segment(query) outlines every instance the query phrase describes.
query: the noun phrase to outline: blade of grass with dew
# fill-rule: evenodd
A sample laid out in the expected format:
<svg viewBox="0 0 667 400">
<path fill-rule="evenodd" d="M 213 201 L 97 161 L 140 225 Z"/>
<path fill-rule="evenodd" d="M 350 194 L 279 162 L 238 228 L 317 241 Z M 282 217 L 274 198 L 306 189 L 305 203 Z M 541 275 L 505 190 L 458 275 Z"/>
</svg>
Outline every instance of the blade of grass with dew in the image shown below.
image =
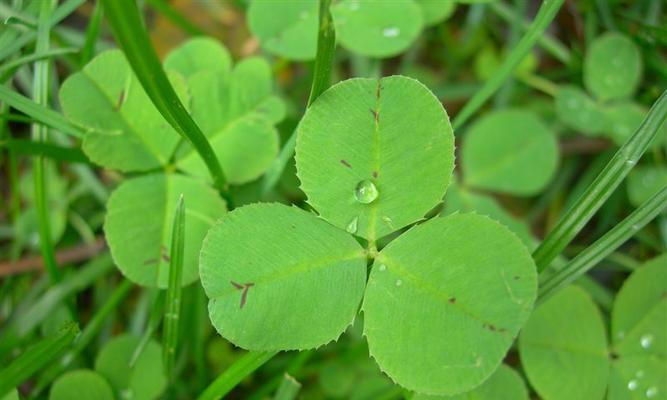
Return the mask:
<svg viewBox="0 0 667 400">
<path fill-rule="evenodd" d="M 616 153 L 587 189 L 560 219 L 556 225 L 533 253 L 533 257 L 537 266 L 538 272 L 544 271 L 550 264 L 553 259 L 558 256 L 605 202 L 639 160 L 659 131 L 667 116 L 667 90 L 656 101 L 637 130 Z"/>
<path fill-rule="evenodd" d="M 540 7 L 534 20 L 530 25 L 526 32 L 509 54 L 490 79 L 486 81 L 482 88 L 467 102 L 453 120 L 452 124 L 455 131 L 466 123 L 470 118 L 502 85 L 506 79 L 510 77 L 513 72 L 523 59 L 534 46 L 537 41 L 544 33 L 546 29 L 554 18 L 565 0 L 545 0 Z"/>
<path fill-rule="evenodd" d="M 184 252 L 185 230 L 185 208 L 183 194 L 181 194 L 178 201 L 173 222 L 169 274 L 169 282 L 167 290 L 167 303 L 164 317 L 163 338 L 163 358 L 166 374 L 169 380 L 173 379 L 174 367 L 178 338 L 181 305 L 182 285 L 182 273 Z"/>
<path fill-rule="evenodd" d="M 546 51 L 561 62 L 567 65 L 572 61 L 572 55 L 568 48 L 548 33 L 539 36 L 537 43 Z M 518 25 L 523 30 L 527 30 L 531 24 L 515 12 L 511 8 L 501 1 L 488 2 L 488 7 L 499 16 L 507 22 L 514 25 Z"/>
<path fill-rule="evenodd" d="M 273 399 L 274 400 L 291 400 L 295 399 L 302 386 L 299 382 L 294 379 L 293 377 L 286 373 L 283 378 Z"/>
<path fill-rule="evenodd" d="M 39 242 L 45 268 L 50 277 L 52 285 L 61 281 L 61 275 L 56 262 L 54 245 L 51 235 L 51 222 L 49 216 L 46 183 L 44 173 L 44 162 L 43 157 L 36 157 L 33 161 L 34 189 L 35 193 L 35 206 L 37 215 Z M 35 102 L 43 106 L 48 106 L 49 70 L 49 64 L 47 60 L 35 61 L 33 87 L 33 98 Z M 54 3 L 49 0 L 42 2 L 39 15 L 36 50 L 35 55 L 49 50 L 50 32 L 49 22 Z M 39 143 L 47 140 L 48 128 L 40 124 L 32 124 L 32 140 Z"/>
<path fill-rule="evenodd" d="M 206 137 L 187 111 L 176 94 L 165 73 L 143 25 L 139 10 L 133 0 L 101 0 L 107 20 L 119 44 L 134 72 L 145 91 L 161 114 L 182 137 L 191 143 L 208 168 L 216 187 L 220 190 L 223 196 L 228 200 L 226 179 L 218 159 Z"/>
<path fill-rule="evenodd" d="M 335 29 L 330 10 L 331 0 L 320 0 L 319 5 L 319 24 L 317 50 L 314 66 L 313 79 L 306 109 L 316 100 L 316 98 L 329 88 L 331 74 L 335 53 L 336 39 Z M 284 145 L 277 157 L 262 179 L 261 194 L 266 195 L 272 190 L 280 178 L 287 164 L 294 154 L 296 143 L 296 129 Z"/>
<path fill-rule="evenodd" d="M 61 375 L 76 359 L 81 353 L 95 338 L 104 324 L 109 315 L 117 309 L 119 305 L 128 295 L 133 286 L 132 282 L 124 278 L 121 283 L 114 290 L 103 305 L 95 313 L 81 333 L 75 340 L 69 350 L 61 357 L 60 362 L 56 363 L 41 375 L 31 394 L 30 398 L 35 398 L 49 386 L 51 382 Z"/>
<path fill-rule="evenodd" d="M 98 0 L 95 4 L 92 15 L 89 20 L 87 30 L 86 28 L 84 44 L 81 49 L 80 60 L 81 66 L 85 65 L 92 59 L 96 52 L 97 43 L 100 31 L 101 23 L 103 15 L 103 9 L 101 4 Z"/>
<path fill-rule="evenodd" d="M 248 352 L 215 379 L 200 395 L 196 400 L 216 400 L 222 398 L 227 394 L 240 382 L 276 355 L 278 352 L 270 351 L 272 352 Z"/>
<path fill-rule="evenodd" d="M 0 371 L 0 398 L 3 398 L 9 391 L 25 381 L 66 351 L 79 332 L 78 326 L 74 323 L 68 323 L 59 333 L 52 337 L 40 341 L 23 353 L 8 366 Z"/>
<path fill-rule="evenodd" d="M 204 31 L 191 22 L 184 16 L 177 11 L 167 2 L 163 0 L 146 0 L 146 3 L 163 15 L 177 26 L 184 32 L 194 36 L 198 36 L 207 35 Z"/>
<path fill-rule="evenodd" d="M 57 112 L 50 109 L 35 102 L 24 96 L 13 91 L 4 85 L 0 85 L 0 101 L 5 102 L 14 108 L 24 113 L 39 122 L 63 133 L 82 139 L 85 133 L 79 128 L 69 123 L 65 117 Z"/>
<path fill-rule="evenodd" d="M 604 258 L 613 252 L 642 228 L 650 222 L 661 212 L 667 208 L 667 185 L 665 187 L 644 203 L 631 214 L 599 239 L 580 253 L 565 266 L 542 280 L 538 293 L 538 303 L 542 303 L 560 289 L 566 286 L 599 263 Z"/>
<path fill-rule="evenodd" d="M 64 161 L 70 163 L 83 163 L 90 164 L 90 160 L 86 156 L 80 149 L 68 148 L 47 143 L 39 142 L 34 142 L 30 140 L 18 140 L 14 140 L 4 141 L 0 141 L 0 148 L 4 147 L 13 151 L 17 154 L 45 157 L 60 161 Z"/>
<path fill-rule="evenodd" d="M 129 361 L 129 366 L 133 367 L 140 356 L 150 341 L 154 333 L 162 321 L 166 296 L 163 290 L 159 290 L 152 305 L 148 322 L 144 331 Z"/>
</svg>

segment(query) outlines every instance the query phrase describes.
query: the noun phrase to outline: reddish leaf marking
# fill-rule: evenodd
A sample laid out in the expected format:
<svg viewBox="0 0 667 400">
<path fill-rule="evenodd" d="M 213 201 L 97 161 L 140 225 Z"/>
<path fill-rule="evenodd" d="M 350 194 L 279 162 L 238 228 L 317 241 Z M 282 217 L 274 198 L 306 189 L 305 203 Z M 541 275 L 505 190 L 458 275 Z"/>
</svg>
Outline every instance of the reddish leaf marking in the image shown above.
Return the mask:
<svg viewBox="0 0 667 400">
<path fill-rule="evenodd" d="M 341 158 L 340 163 L 349 168 L 351 168 L 351 166 L 346 160 L 342 159 Z"/>
</svg>

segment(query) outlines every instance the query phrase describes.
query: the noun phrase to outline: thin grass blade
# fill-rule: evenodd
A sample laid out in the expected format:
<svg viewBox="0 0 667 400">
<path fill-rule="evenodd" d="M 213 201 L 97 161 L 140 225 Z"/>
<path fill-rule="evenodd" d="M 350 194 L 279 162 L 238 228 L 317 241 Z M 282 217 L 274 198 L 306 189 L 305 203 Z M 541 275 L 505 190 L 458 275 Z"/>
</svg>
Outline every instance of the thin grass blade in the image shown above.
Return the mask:
<svg viewBox="0 0 667 400">
<path fill-rule="evenodd" d="M 298 394 L 302 386 L 301 384 L 288 374 L 284 374 L 283 378 L 273 399 L 276 400 L 294 400 Z"/>
<path fill-rule="evenodd" d="M 154 333 L 162 321 L 164 313 L 165 300 L 166 296 L 164 291 L 159 290 L 152 305 L 148 323 L 133 353 L 129 363 L 129 367 L 133 367 L 138 359 L 139 358 L 150 341 Z"/>
<path fill-rule="evenodd" d="M 580 231 L 606 201 L 642 156 L 659 131 L 667 116 L 667 90 L 656 101 L 638 129 L 616 153 L 597 177 L 586 190 L 561 218 L 553 229 L 533 253 L 538 272 L 544 271 Z"/>
<path fill-rule="evenodd" d="M 168 379 L 172 379 L 174 370 L 175 359 L 178 342 L 182 289 L 181 285 L 184 253 L 185 229 L 185 208 L 183 195 L 181 194 L 177 205 L 173 223 L 170 262 L 169 279 L 169 283 L 167 291 L 167 306 L 164 318 L 163 345 L 163 359 Z"/>
<path fill-rule="evenodd" d="M 238 360 L 224 372 L 215 379 L 198 398 L 198 400 L 217 400 L 222 398 L 244 379 L 276 355 L 279 352 L 248 352 Z"/>
<path fill-rule="evenodd" d="M 11 150 L 18 154 L 45 157 L 55 160 L 71 163 L 81 163 L 90 164 L 90 161 L 84 153 L 80 149 L 64 147 L 47 143 L 39 142 L 34 142 L 30 140 L 9 140 L 7 141 L 0 141 L 0 148 L 6 148 Z"/>
<path fill-rule="evenodd" d="M 78 326 L 74 323 L 69 323 L 55 336 L 42 340 L 27 350 L 16 359 L 8 366 L 0 371 L 0 398 L 2 398 L 11 390 L 32 376 L 41 369 L 49 364 L 59 356 L 64 353 L 73 341 L 79 332 Z"/>
<path fill-rule="evenodd" d="M 103 9 L 101 3 L 97 1 L 91 17 L 88 23 L 88 26 L 85 33 L 85 39 L 84 44 L 81 50 L 80 59 L 81 65 L 85 65 L 92 59 L 95 54 L 96 47 L 100 31 L 103 14 Z"/>
<path fill-rule="evenodd" d="M 565 266 L 554 273 L 543 278 L 538 293 L 538 303 L 543 302 L 560 289 L 566 286 L 599 263 L 604 258 L 614 251 L 652 220 L 661 212 L 667 208 L 667 185 L 664 188 L 639 207 L 630 215 L 595 242 L 580 253 Z"/>
</svg>

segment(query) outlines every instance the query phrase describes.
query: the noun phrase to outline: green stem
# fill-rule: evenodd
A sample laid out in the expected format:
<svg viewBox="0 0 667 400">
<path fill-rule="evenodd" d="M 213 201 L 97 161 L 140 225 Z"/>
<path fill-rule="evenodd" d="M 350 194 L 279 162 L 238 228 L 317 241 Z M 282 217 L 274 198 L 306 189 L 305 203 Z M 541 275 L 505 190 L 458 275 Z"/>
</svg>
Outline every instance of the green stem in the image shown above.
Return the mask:
<svg viewBox="0 0 667 400">
<path fill-rule="evenodd" d="M 105 14 L 115 36 L 134 72 L 145 91 L 161 114 L 178 133 L 193 146 L 206 165 L 217 187 L 226 198 L 227 196 L 227 182 L 221 166 L 217 157 L 206 137 L 187 111 L 172 87 L 151 44 L 137 6 L 133 0 L 101 0 L 104 7 Z"/>
<path fill-rule="evenodd" d="M 319 15 L 319 28 L 317 50 L 313 75 L 313 81 L 306 109 L 325 91 L 329 88 L 331 74 L 335 53 L 335 29 L 330 11 L 331 0 L 320 0 Z M 297 131 L 295 130 L 285 144 L 271 166 L 262 179 L 261 192 L 263 196 L 269 193 L 275 186 L 289 161 L 293 156 L 295 151 Z"/>
<path fill-rule="evenodd" d="M 79 50 L 76 48 L 60 48 L 58 49 L 53 49 L 47 50 L 41 53 L 35 53 L 16 58 L 0 66 L 0 82 L 10 78 L 17 68 L 27 63 L 52 58 L 56 56 L 75 53 Z"/>
<path fill-rule="evenodd" d="M 524 35 L 510 53 L 491 78 L 485 82 L 484 86 L 471 98 L 453 120 L 453 126 L 455 130 L 464 125 L 472 116 L 502 85 L 505 80 L 509 78 L 525 56 L 534 46 L 538 39 L 542 36 L 562 5 L 565 0 L 549 0 L 543 2 L 539 10 L 535 19 L 531 24 Z"/>
<path fill-rule="evenodd" d="M 195 25 L 182 15 L 171 7 L 169 3 L 163 0 L 146 0 L 147 3 L 170 20 L 184 32 L 194 36 L 199 36 L 206 35 L 206 32 L 205 32 Z"/>
<path fill-rule="evenodd" d="M 84 44 L 81 50 L 80 61 L 81 66 L 87 64 L 94 56 L 99 35 L 103 13 L 103 9 L 101 3 L 97 1 L 91 18 L 90 19 L 85 34 L 85 39 Z"/>
<path fill-rule="evenodd" d="M 552 97 L 556 96 L 558 89 L 558 85 L 544 78 L 537 75 L 531 74 L 523 74 L 519 76 L 518 75 L 518 79 L 525 84 L 535 89 L 539 90 L 548 95 Z"/>
<path fill-rule="evenodd" d="M 557 40 L 557 39 L 548 34 L 539 35 L 537 42 L 541 47 L 555 58 L 567 65 L 571 62 L 572 56 L 568 48 Z M 503 2 L 498 1 L 488 3 L 490 9 L 507 22 L 515 25 L 519 25 L 522 30 L 528 30 L 530 23 L 520 16 L 515 13 L 512 9 Z"/>
<path fill-rule="evenodd" d="M 247 376 L 249 375 L 276 355 L 279 352 L 248 352 L 214 380 L 198 398 L 197 400 L 217 400 L 224 397 L 228 393 Z"/>
<path fill-rule="evenodd" d="M 5 147 L 17 154 L 29 155 L 41 157 L 47 157 L 55 160 L 68 162 L 71 163 L 85 163 L 89 164 L 90 162 L 83 152 L 81 150 L 74 148 L 68 148 L 47 143 L 38 142 L 34 142 L 30 140 L 10 140 L 6 141 L 0 141 L 0 148 Z"/>
<path fill-rule="evenodd" d="M 538 272 L 543 272 L 580 231 L 606 201 L 642 156 L 667 117 L 667 91 L 665 91 L 654 104 L 645 119 L 637 130 L 616 153 L 605 167 L 587 189 L 560 219 L 553 229 L 533 253 Z"/>
<path fill-rule="evenodd" d="M 538 294 L 538 303 L 543 302 L 560 289 L 566 286 L 599 263 L 603 259 L 614 251 L 657 216 L 662 211 L 667 207 L 667 185 L 661 190 L 648 200 L 620 223 L 616 225 L 608 232 L 573 259 L 564 267 L 544 279 L 540 286 Z"/>
</svg>

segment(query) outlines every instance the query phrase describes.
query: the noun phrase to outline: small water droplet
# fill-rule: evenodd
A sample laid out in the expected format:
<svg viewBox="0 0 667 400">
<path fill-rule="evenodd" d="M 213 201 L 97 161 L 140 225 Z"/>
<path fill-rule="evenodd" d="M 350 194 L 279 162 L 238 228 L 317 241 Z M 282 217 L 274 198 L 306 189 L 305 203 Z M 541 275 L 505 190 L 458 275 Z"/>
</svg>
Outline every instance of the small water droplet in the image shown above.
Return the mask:
<svg viewBox="0 0 667 400">
<path fill-rule="evenodd" d="M 655 397 L 658 393 L 658 388 L 654 386 L 652 386 L 646 390 L 646 396 L 647 398 L 651 398 Z"/>
<path fill-rule="evenodd" d="M 374 183 L 369 180 L 364 180 L 359 182 L 355 188 L 354 194 L 357 201 L 364 204 L 369 204 L 373 202 L 378 196 L 378 191 Z"/>
<path fill-rule="evenodd" d="M 653 336 L 650 334 L 644 334 L 646 335 L 642 335 L 640 339 L 640 344 L 642 348 L 647 349 L 650 347 L 653 341 Z"/>
<path fill-rule="evenodd" d="M 357 232 L 358 226 L 358 217 L 354 217 L 348 224 L 346 228 L 346 231 L 349 233 L 353 234 Z"/>
<path fill-rule="evenodd" d="M 393 37 L 397 37 L 400 33 L 400 29 L 396 27 L 390 27 L 383 29 L 382 33 L 384 37 L 393 38 Z"/>
<path fill-rule="evenodd" d="M 402 281 L 401 279 L 398 279 L 395 284 L 396 284 L 397 287 L 401 286 L 403 282 Z"/>
<path fill-rule="evenodd" d="M 622 331 L 619 331 L 617 335 L 619 339 L 623 339 L 625 335 L 625 332 L 621 330 Z"/>
<path fill-rule="evenodd" d="M 638 378 L 642 378 L 644 375 L 645 374 L 643 370 L 639 370 L 637 371 L 635 376 Z"/>
<path fill-rule="evenodd" d="M 627 161 L 626 159 L 626 164 L 632 166 L 636 164 L 636 161 L 632 159 L 628 159 Z"/>
<path fill-rule="evenodd" d="M 634 380 L 629 381 L 627 386 L 630 391 L 633 391 L 637 389 L 638 383 L 637 381 L 633 379 Z"/>
<path fill-rule="evenodd" d="M 384 271 L 386 270 L 386 266 L 385 264 L 381 264 L 378 266 L 378 270 L 380 271 Z"/>
</svg>

